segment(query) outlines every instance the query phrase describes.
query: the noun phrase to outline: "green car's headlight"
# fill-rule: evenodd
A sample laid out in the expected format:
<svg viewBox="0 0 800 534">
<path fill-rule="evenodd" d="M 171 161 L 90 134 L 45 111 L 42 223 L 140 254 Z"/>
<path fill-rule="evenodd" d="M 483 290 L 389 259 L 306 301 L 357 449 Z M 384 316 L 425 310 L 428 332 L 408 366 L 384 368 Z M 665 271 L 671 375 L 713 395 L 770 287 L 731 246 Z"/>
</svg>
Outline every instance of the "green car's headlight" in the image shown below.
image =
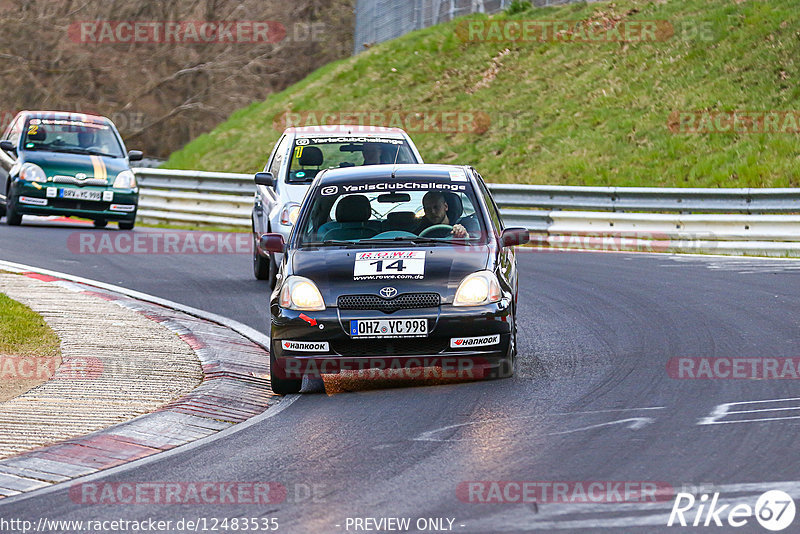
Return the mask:
<svg viewBox="0 0 800 534">
<path fill-rule="evenodd" d="M 47 177 L 45 173 L 42 168 L 35 164 L 31 163 L 26 163 L 22 165 L 19 176 L 23 180 L 33 182 L 47 182 Z"/>
<path fill-rule="evenodd" d="M 137 187 L 136 179 L 134 173 L 129 170 L 124 170 L 118 174 L 113 184 L 113 188 L 118 188 L 131 189 Z"/>
</svg>

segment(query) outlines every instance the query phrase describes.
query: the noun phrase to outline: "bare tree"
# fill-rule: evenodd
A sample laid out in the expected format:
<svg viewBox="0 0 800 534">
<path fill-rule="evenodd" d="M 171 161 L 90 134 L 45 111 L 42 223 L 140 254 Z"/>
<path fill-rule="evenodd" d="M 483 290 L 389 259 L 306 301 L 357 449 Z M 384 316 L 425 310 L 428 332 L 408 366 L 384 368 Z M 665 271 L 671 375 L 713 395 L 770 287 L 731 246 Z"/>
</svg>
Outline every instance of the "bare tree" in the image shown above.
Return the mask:
<svg viewBox="0 0 800 534">
<path fill-rule="evenodd" d="M 144 0 L 0 0 L 0 69 L 2 73 L 0 117 L 4 118 L 21 109 L 71 110 L 106 115 L 115 120 L 127 142 L 155 156 L 166 156 L 200 133 L 210 130 L 235 110 L 281 90 L 327 62 L 346 56 L 352 48 L 354 0 L 196 0 L 150 1 Z M 238 39 L 207 42 L 184 39 L 140 39 L 124 33 L 123 38 L 102 31 L 118 28 L 120 23 L 180 22 L 198 27 L 204 22 L 268 22 L 267 41 L 237 34 Z"/>
</svg>

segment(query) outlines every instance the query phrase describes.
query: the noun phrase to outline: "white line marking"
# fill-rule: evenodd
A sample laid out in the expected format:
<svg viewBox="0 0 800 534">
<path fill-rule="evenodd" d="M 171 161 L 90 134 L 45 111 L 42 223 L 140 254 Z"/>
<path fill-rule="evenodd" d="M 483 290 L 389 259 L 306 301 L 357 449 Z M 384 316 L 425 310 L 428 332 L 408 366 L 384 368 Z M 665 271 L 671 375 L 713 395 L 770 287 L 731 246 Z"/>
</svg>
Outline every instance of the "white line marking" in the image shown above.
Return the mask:
<svg viewBox="0 0 800 534">
<path fill-rule="evenodd" d="M 772 417 L 766 418 L 735 420 L 721 421 L 719 420 L 730 414 L 765 412 L 800 409 L 800 406 L 794 407 L 757 409 L 751 410 L 728 411 L 730 407 L 743 405 L 800 401 L 800 397 L 792 397 L 790 398 L 785 398 L 725 403 L 718 405 L 712 410 L 711 414 L 698 420 L 697 425 L 731 424 L 742 423 L 776 421 L 782 420 L 799 419 L 799 416 Z"/>
</svg>

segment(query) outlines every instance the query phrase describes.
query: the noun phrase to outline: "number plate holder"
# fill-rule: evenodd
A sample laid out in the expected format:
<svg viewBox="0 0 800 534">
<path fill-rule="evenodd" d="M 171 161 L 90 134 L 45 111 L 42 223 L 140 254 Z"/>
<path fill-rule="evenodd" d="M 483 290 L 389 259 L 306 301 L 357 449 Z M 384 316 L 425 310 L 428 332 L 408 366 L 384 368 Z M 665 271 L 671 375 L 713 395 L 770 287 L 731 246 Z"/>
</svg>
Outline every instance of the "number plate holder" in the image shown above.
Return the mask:
<svg viewBox="0 0 800 534">
<path fill-rule="evenodd" d="M 102 193 L 99 191 L 82 190 L 65 188 L 60 190 L 60 197 L 65 198 L 82 200 L 97 201 L 101 201 Z"/>
<path fill-rule="evenodd" d="M 351 338 L 367 339 L 374 338 L 428 337 L 428 323 L 427 319 L 421 318 L 401 318 L 397 319 L 359 319 L 350 321 L 350 334 Z"/>
</svg>

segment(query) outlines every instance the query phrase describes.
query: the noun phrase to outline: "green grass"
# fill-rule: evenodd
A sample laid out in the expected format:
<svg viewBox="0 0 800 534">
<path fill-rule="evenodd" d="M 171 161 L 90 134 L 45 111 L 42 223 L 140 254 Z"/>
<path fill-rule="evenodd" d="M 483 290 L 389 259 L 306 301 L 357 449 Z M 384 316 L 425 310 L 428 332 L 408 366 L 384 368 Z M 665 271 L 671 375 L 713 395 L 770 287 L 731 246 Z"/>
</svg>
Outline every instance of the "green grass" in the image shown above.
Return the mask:
<svg viewBox="0 0 800 534">
<path fill-rule="evenodd" d="M 53 330 L 46 324 L 42 317 L 23 304 L 11 299 L 4 294 L 0 294 L 0 353 L 19 356 L 30 356 L 53 357 L 58 355 L 60 351 L 60 340 Z"/>
<path fill-rule="evenodd" d="M 675 28 L 675 35 L 661 42 L 626 43 L 504 42 L 465 42 L 457 34 L 463 19 L 412 33 L 373 47 L 357 56 L 329 64 L 284 91 L 234 113 L 229 120 L 172 155 L 166 167 L 252 173 L 262 168 L 280 132 L 273 128 L 273 118 L 285 111 L 380 111 L 415 112 L 448 111 L 488 114 L 489 126 L 481 133 L 410 132 L 426 161 L 473 165 L 491 182 L 587 185 L 728 187 L 799 187 L 800 179 L 800 135 L 787 133 L 739 134 L 675 134 L 668 127 L 669 115 L 675 111 L 800 110 L 800 13 L 794 0 L 750 1 L 711 0 L 619 1 L 612 3 L 577 4 L 496 15 L 495 19 L 585 20 L 609 15 L 620 20 L 665 20 Z M 497 57 L 496 77 L 490 74 Z M 487 20 L 478 14 L 470 20 Z"/>
</svg>

